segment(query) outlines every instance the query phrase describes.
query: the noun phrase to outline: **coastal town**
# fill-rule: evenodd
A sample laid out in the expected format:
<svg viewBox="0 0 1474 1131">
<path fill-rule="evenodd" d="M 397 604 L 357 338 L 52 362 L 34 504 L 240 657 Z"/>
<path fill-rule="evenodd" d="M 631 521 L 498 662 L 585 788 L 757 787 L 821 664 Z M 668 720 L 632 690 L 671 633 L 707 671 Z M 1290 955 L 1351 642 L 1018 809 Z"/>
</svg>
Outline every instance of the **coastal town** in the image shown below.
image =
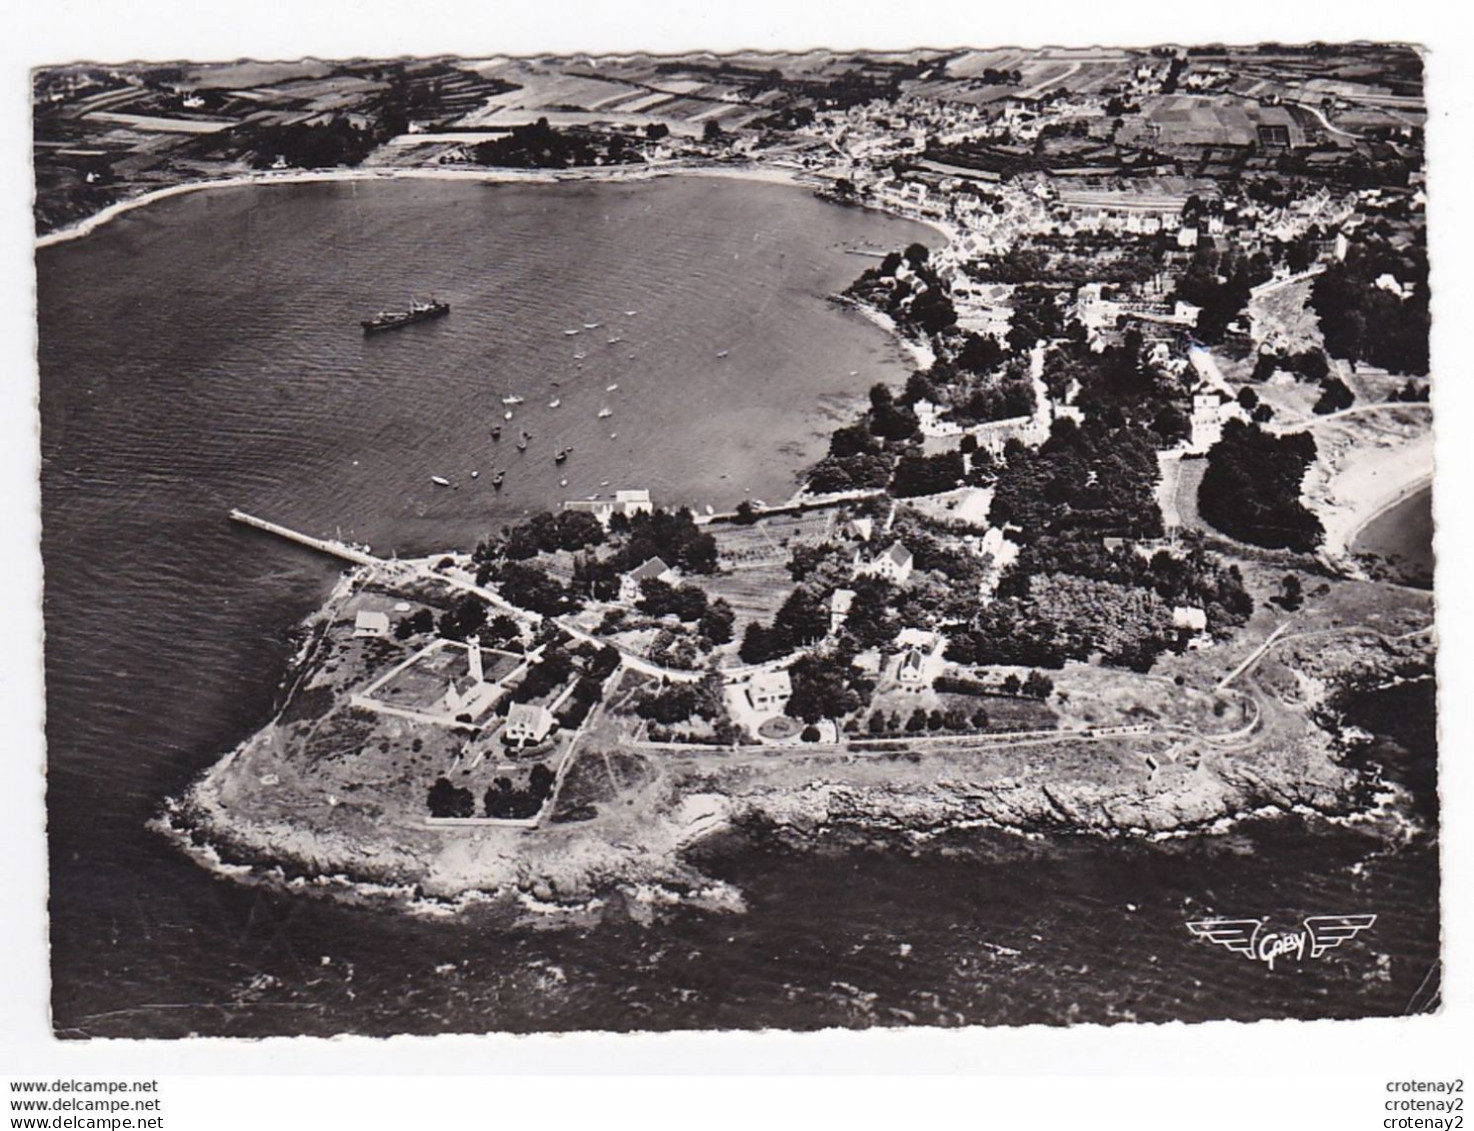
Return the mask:
<svg viewBox="0 0 1474 1131">
<path fill-rule="evenodd" d="M 592 896 L 614 881 L 708 890 L 683 849 L 711 832 L 749 822 L 806 833 L 847 822 L 928 831 L 977 820 L 1024 831 L 1184 834 L 1263 806 L 1349 812 L 1364 796 L 1334 719 L 1345 688 L 1432 669 L 1431 564 L 1362 546 L 1366 528 L 1430 486 L 1432 465 L 1421 59 L 1408 48 L 1258 47 L 804 54 L 53 68 L 35 73 L 38 234 L 63 240 L 145 201 L 207 185 L 325 178 L 640 179 L 680 175 L 756 176 L 801 184 L 835 207 L 872 209 L 925 224 L 935 240 L 851 249 L 856 276 L 832 303 L 891 332 L 915 362 L 904 388 L 875 384 L 786 500 L 701 508 L 633 482 L 486 530 L 475 548 L 402 558 L 290 528 L 289 516 L 232 513 L 237 523 L 344 559 L 350 568 L 306 626 L 273 719 L 176 801 L 160 825 L 202 852 L 446 900 L 502 889 L 540 900 Z M 242 553 L 269 552 L 243 530 Z"/>
</svg>

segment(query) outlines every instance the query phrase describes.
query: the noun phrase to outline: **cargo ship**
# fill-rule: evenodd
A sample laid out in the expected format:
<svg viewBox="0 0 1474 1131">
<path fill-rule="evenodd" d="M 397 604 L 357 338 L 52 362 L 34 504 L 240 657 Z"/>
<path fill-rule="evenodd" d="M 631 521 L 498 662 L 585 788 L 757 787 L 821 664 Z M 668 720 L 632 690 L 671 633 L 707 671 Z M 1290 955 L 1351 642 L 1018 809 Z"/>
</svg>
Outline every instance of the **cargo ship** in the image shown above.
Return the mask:
<svg viewBox="0 0 1474 1131">
<path fill-rule="evenodd" d="M 428 302 L 412 301 L 407 311 L 380 312 L 371 318 L 362 320 L 361 325 L 365 333 L 370 333 L 399 328 L 410 324 L 446 316 L 450 311 L 450 303 L 433 299 Z"/>
</svg>

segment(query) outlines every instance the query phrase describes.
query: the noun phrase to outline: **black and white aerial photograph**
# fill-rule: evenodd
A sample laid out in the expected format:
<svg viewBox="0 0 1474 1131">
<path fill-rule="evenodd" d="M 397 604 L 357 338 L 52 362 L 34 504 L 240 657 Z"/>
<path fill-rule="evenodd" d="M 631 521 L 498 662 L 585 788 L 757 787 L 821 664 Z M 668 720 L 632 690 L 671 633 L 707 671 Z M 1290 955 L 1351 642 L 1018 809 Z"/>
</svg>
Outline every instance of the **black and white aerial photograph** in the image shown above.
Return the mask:
<svg viewBox="0 0 1474 1131">
<path fill-rule="evenodd" d="M 485 26 L 471 55 L 55 58 L 30 70 L 51 1031 L 56 1040 L 1076 1026 L 1410 1017 L 1440 1010 L 1442 990 L 1425 47 L 1403 42 L 1271 42 L 847 49 L 499 55 Z"/>
</svg>

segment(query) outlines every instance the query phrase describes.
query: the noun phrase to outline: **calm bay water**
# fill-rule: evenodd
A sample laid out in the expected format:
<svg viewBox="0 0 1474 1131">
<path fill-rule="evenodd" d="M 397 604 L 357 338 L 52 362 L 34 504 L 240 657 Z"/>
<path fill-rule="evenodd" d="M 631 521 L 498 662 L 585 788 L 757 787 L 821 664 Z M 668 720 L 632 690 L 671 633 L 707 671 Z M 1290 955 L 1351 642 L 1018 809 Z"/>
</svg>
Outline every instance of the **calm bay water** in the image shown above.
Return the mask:
<svg viewBox="0 0 1474 1131">
<path fill-rule="evenodd" d="M 923 846 L 834 844 L 814 854 L 735 836 L 702 848 L 703 867 L 743 889 L 750 911 L 739 917 L 678 909 L 647 926 L 615 916 L 597 927 L 544 930 L 487 910 L 448 922 L 348 907 L 218 880 L 143 828 L 163 800 L 263 722 L 288 653 L 287 631 L 322 599 L 336 572 L 330 562 L 227 523 L 230 506 L 407 553 L 464 545 L 528 509 L 625 485 L 696 506 L 785 496 L 836 418 L 876 380 L 902 381 L 909 368 L 883 334 L 823 300 L 867 265 L 840 245 L 935 239 L 926 229 L 820 203 L 797 189 L 688 179 L 635 186 L 491 186 L 422 182 L 224 190 L 168 200 L 38 256 L 53 977 L 55 1023 L 63 1035 L 154 1035 L 921 1024 L 1397 1013 L 1426 1002 L 1438 944 L 1436 849 L 1430 812 L 1411 844 L 1395 849 L 1375 830 L 1269 820 L 1203 843 L 1027 842 L 1000 834 L 963 833 Z M 1181 923 L 1201 913 L 1294 915 L 1376 910 L 1377 937 L 1338 959 L 1274 972 L 1190 940 Z M 449 319 L 365 339 L 356 320 L 412 292 L 450 300 Z M 1371 756 L 1388 766 L 1428 764 L 1432 732 L 1385 736 Z M 525 397 L 499 446 L 489 436 L 508 395 Z M 1431 718 L 1431 690 L 1413 684 L 1398 692 Z M 509 441 L 523 426 L 534 434 L 525 457 Z M 500 496 L 487 481 L 493 467 L 508 470 Z M 551 453 L 571 444 L 575 454 L 558 470 Z"/>
<path fill-rule="evenodd" d="M 1434 568 L 1433 540 L 1434 526 L 1431 487 L 1411 494 L 1385 511 L 1365 527 L 1356 538 L 1352 548 L 1354 552 L 1375 554 L 1393 563 L 1396 572 L 1409 583 L 1427 586 L 1432 577 Z"/>
</svg>

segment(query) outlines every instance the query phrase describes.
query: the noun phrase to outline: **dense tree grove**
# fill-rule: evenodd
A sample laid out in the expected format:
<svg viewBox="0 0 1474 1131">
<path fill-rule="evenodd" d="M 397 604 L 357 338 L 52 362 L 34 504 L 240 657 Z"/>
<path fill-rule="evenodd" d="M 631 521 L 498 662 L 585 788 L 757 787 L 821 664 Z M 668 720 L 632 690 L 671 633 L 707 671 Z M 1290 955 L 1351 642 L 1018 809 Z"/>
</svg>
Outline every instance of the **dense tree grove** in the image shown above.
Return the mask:
<svg viewBox="0 0 1474 1131">
<path fill-rule="evenodd" d="M 1353 244 L 1344 261 L 1332 264 L 1312 285 L 1311 304 L 1319 318 L 1327 349 L 1335 356 L 1357 362 L 1365 362 L 1393 373 L 1422 376 L 1429 372 L 1430 302 L 1426 248 L 1419 244 L 1400 252 L 1385 241 Z M 1378 285 L 1378 280 L 1389 276 L 1392 286 Z"/>
<path fill-rule="evenodd" d="M 630 163 L 644 160 L 640 151 L 620 134 L 605 135 L 553 128 L 546 118 L 540 118 L 534 123 L 513 128 L 508 135 L 480 143 L 471 150 L 477 164 L 524 168 L 568 168 L 574 166 Z"/>
<path fill-rule="evenodd" d="M 1113 428 L 1104 420 L 1094 417 L 1081 426 L 1066 418 L 1055 421 L 1049 439 L 1035 451 L 1010 441 L 998 470 L 990 520 L 996 525 L 1009 521 L 1021 528 L 1020 538 L 1027 542 L 1047 533 L 1091 536 L 1156 537 L 1162 530 L 1154 492 L 1159 475 L 1154 438 L 1145 428 L 1133 425 Z"/>
<path fill-rule="evenodd" d="M 510 778 L 499 776 L 487 790 L 483 799 L 484 812 L 487 817 L 507 819 L 527 819 L 536 815 L 551 794 L 556 781 L 556 775 L 544 763 L 537 763 L 530 770 L 527 787 L 519 789 L 514 787 Z"/>
<path fill-rule="evenodd" d="M 299 123 L 259 127 L 251 140 L 256 152 L 251 163 L 257 168 L 268 168 L 279 160 L 293 168 L 327 168 L 339 166 L 356 166 L 378 145 L 381 138 L 371 129 L 354 125 L 347 117 L 336 113 L 326 122 L 319 124 Z"/>
<path fill-rule="evenodd" d="M 1231 420 L 1225 426 L 1221 441 L 1210 450 L 1198 500 L 1201 515 L 1216 528 L 1237 539 L 1264 547 L 1311 551 L 1319 544 L 1324 533 L 1319 519 L 1302 504 L 1300 497 L 1304 474 L 1316 457 L 1315 439 L 1307 432 L 1275 437 L 1253 425 Z"/>
<path fill-rule="evenodd" d="M 837 657 L 812 655 L 801 656 L 788 670 L 792 684 L 792 693 L 784 711 L 789 716 L 813 724 L 825 719 L 837 719 L 861 709 L 868 703 L 872 685 L 860 678 L 859 673 L 849 664 L 847 655 L 841 654 Z"/>
</svg>

